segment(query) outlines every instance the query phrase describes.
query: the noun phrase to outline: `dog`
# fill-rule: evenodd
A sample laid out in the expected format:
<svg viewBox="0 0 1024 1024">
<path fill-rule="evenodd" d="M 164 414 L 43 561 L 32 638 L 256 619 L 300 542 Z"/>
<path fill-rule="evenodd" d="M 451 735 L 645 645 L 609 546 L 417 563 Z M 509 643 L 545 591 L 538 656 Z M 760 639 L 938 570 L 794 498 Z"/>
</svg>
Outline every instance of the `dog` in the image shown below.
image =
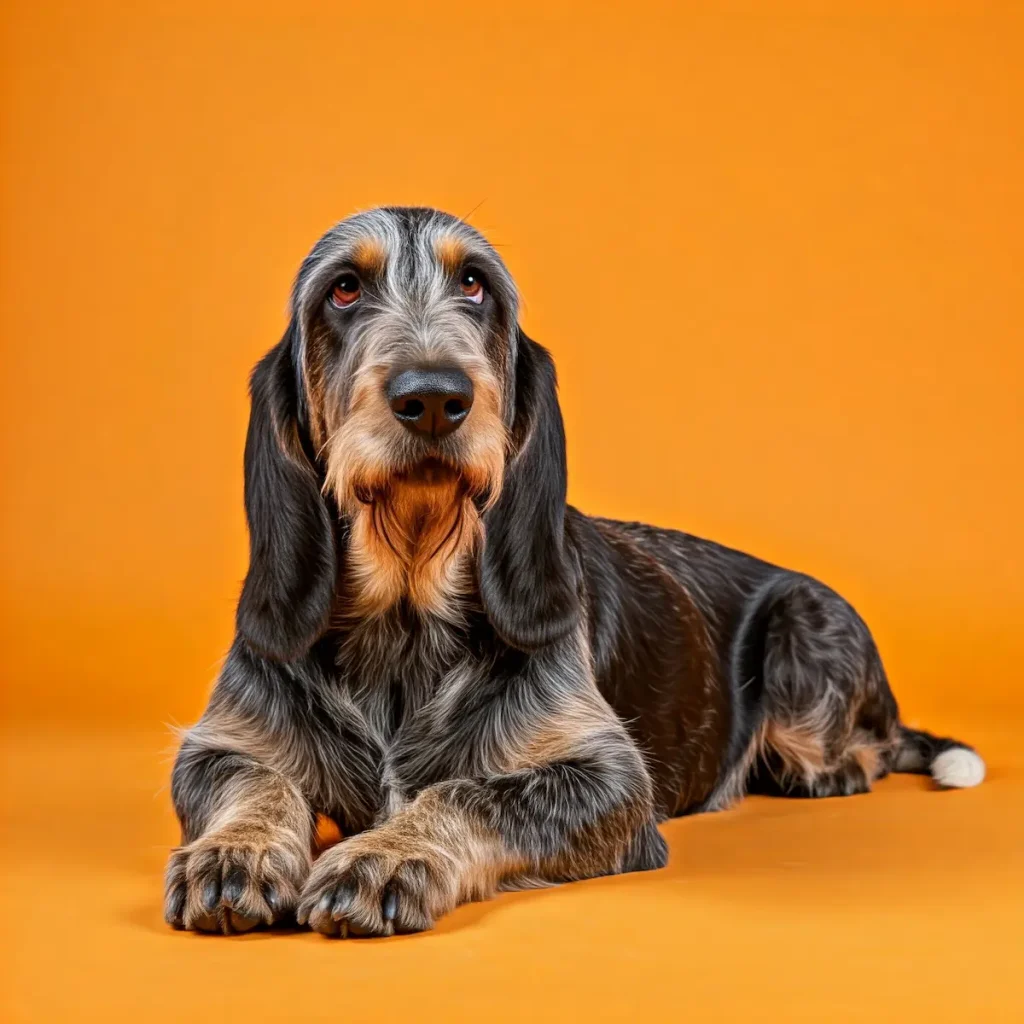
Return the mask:
<svg viewBox="0 0 1024 1024">
<path fill-rule="evenodd" d="M 517 288 L 495 249 L 467 223 L 434 209 L 389 207 L 356 214 L 324 234 L 301 266 L 293 290 L 288 331 L 254 369 L 244 467 L 251 561 L 238 604 L 236 636 L 203 716 L 183 737 L 170 787 L 182 834 L 166 873 L 165 917 L 173 927 L 230 934 L 292 920 L 330 937 L 381 936 L 426 930 L 457 905 L 507 890 L 664 867 L 668 850 L 657 824 L 669 817 L 729 807 L 746 792 L 819 798 L 863 793 L 890 771 L 929 774 L 945 788 L 981 783 L 985 764 L 971 746 L 904 726 L 870 631 L 848 602 L 817 580 L 682 532 L 586 516 L 567 504 L 565 443 L 552 358 L 519 327 Z M 345 839 L 313 858 L 317 815 L 334 819 Z"/>
</svg>

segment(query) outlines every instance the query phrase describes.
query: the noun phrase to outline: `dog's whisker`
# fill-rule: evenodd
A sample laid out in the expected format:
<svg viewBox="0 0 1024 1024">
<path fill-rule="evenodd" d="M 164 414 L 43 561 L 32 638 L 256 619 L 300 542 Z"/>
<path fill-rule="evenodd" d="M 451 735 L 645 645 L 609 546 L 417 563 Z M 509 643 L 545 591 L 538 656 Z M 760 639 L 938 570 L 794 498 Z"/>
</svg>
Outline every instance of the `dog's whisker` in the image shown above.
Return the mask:
<svg viewBox="0 0 1024 1024">
<path fill-rule="evenodd" d="M 469 218 L 473 216 L 482 206 L 486 202 L 486 198 L 479 201 L 476 205 L 472 207 L 468 213 L 458 218 L 459 221 L 464 224 L 468 224 Z"/>
</svg>

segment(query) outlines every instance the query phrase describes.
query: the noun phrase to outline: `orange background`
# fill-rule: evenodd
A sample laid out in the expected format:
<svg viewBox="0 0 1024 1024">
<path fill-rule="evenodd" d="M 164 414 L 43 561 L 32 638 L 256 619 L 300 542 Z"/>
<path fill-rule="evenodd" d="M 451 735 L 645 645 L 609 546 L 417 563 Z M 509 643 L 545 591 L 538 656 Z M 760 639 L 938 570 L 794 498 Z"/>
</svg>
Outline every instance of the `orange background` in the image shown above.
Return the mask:
<svg viewBox="0 0 1024 1024">
<path fill-rule="evenodd" d="M 617 978 L 617 998 L 660 999 L 655 978 L 678 980 L 679 1013 L 688 1013 L 681 941 L 691 962 L 739 930 L 756 949 L 789 948 L 798 963 L 822 956 L 820 1013 L 872 1008 L 870 984 L 836 1004 L 843 961 L 880 970 L 895 992 L 918 992 L 882 954 L 883 935 L 917 935 L 930 1019 L 963 1008 L 942 965 L 940 902 L 971 909 L 960 930 L 993 942 L 984 996 L 989 1020 L 1021 993 L 999 959 L 1020 919 L 1021 884 L 997 896 L 976 879 L 1021 877 L 1020 767 L 1015 745 L 1024 708 L 1024 458 L 1024 26 L 1019 5 L 962 4 L 972 17 L 924 3 L 694 5 L 440 2 L 427 5 L 307 2 L 72 4 L 21 1 L 4 7 L 2 174 L 2 662 L 10 786 L 16 892 L 45 942 L 66 913 L 95 958 L 150 948 L 179 972 L 117 981 L 96 1004 L 147 1013 L 166 996 L 179 1012 L 193 983 L 220 1014 L 222 996 L 190 950 L 270 971 L 349 963 L 372 1002 L 376 978 L 399 1011 L 382 948 L 418 978 L 444 958 L 496 942 L 479 991 L 503 991 L 542 933 L 569 959 L 536 1014 L 579 972 Z M 282 332 L 290 280 L 313 241 L 337 218 L 378 203 L 429 204 L 465 215 L 499 246 L 525 296 L 524 327 L 555 353 L 569 440 L 570 499 L 585 510 L 686 528 L 821 576 L 848 595 L 872 624 L 896 691 L 911 718 L 991 739 L 992 781 L 976 793 L 928 799 L 917 780 L 892 780 L 856 812 L 758 802 L 691 827 L 711 844 L 680 860 L 676 822 L 669 881 L 620 879 L 499 901 L 506 914 L 467 907 L 435 938 L 339 950 L 310 936 L 216 944 L 162 930 L 156 879 L 174 831 L 163 794 L 162 724 L 195 720 L 228 642 L 247 553 L 240 485 L 248 369 Z M 74 836 L 47 855 L 129 909 L 102 924 L 73 876 L 74 907 L 35 905 L 46 862 L 33 845 L 48 809 L 77 815 Z M 18 953 L 15 1016 L 105 977 L 69 951 L 66 992 L 28 943 Z M 723 919 L 699 864 L 728 891 L 763 892 L 761 844 L 777 852 L 779 907 L 735 902 Z M 717 958 L 699 969 L 707 1000 L 739 996 Z M 782 963 L 760 980 L 799 1017 Z M 809 915 L 847 907 L 807 951 Z M 846 856 L 816 877 L 807 844 Z M 859 918 L 854 880 L 881 902 Z M 271 1005 L 247 984 L 233 1007 Z M 894 860 L 894 876 L 872 877 L 878 861 Z M 634 944 L 614 947 L 622 919 Z"/>
</svg>

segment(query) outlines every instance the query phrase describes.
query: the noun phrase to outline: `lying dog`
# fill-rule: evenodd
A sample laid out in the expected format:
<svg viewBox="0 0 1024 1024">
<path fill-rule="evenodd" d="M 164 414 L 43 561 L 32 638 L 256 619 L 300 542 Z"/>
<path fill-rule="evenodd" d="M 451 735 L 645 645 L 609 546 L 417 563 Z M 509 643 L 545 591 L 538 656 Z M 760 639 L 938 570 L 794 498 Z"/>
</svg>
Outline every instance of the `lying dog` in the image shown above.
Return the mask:
<svg viewBox="0 0 1024 1024">
<path fill-rule="evenodd" d="M 171 788 L 183 836 L 167 867 L 165 914 L 173 926 L 230 933 L 292 917 L 326 935 L 382 935 L 426 929 L 460 903 L 508 889 L 663 867 L 668 853 L 657 823 L 671 816 L 726 807 L 748 791 L 810 797 L 860 794 L 890 771 L 929 773 L 945 787 L 981 782 L 985 765 L 969 746 L 902 726 L 873 638 L 852 607 L 820 582 L 678 531 L 588 517 L 567 505 L 564 438 L 551 357 L 519 329 L 516 285 L 493 248 L 464 222 L 430 209 L 385 208 L 357 215 L 328 231 L 304 262 L 293 291 L 291 326 L 254 372 L 244 477 L 252 559 L 237 611 L 237 636 L 205 713 L 183 739 Z M 316 813 L 334 818 L 347 839 L 312 860 Z"/>
</svg>

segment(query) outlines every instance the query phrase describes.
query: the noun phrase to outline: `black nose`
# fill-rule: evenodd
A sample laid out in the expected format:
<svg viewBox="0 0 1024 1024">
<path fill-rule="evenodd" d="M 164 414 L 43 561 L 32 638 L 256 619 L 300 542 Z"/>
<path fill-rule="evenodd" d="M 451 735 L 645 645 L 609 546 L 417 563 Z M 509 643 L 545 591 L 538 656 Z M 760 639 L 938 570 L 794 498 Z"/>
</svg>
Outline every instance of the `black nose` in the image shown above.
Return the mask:
<svg viewBox="0 0 1024 1024">
<path fill-rule="evenodd" d="M 450 433 L 457 429 L 468 415 L 473 401 L 473 386 L 468 376 L 460 370 L 452 368 L 412 369 L 401 372 L 389 380 L 386 391 L 388 401 L 396 418 L 415 433 L 436 438 Z"/>
</svg>

